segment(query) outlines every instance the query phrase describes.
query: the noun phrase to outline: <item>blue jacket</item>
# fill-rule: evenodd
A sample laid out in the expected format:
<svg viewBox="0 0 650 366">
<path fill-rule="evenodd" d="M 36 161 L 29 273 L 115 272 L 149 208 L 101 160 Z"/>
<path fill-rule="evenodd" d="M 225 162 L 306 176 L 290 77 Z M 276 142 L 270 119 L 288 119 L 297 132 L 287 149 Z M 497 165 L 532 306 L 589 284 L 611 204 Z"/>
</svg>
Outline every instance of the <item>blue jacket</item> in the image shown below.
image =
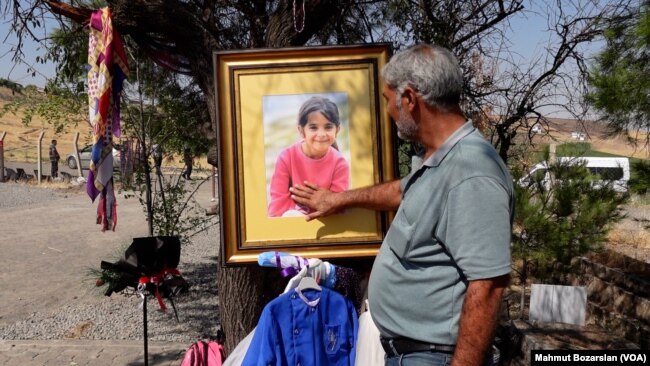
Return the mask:
<svg viewBox="0 0 650 366">
<path fill-rule="evenodd" d="M 282 295 L 268 303 L 262 313 L 249 348 L 241 366 L 324 366 L 328 365 L 343 366 L 354 366 L 356 339 L 358 328 L 358 315 L 351 301 L 335 291 L 322 287 L 322 291 L 307 290 L 303 293 L 294 290 Z"/>
</svg>

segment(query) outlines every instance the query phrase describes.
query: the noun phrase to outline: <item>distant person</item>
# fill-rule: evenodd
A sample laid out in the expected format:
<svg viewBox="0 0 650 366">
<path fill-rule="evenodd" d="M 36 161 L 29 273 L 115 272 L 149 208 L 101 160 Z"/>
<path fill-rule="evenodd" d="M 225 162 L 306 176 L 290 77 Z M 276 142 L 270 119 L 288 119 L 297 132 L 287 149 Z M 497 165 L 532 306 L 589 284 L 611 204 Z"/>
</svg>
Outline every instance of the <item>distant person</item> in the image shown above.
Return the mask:
<svg viewBox="0 0 650 366">
<path fill-rule="evenodd" d="M 53 139 L 49 148 L 49 156 L 51 164 L 51 174 L 52 178 L 57 178 L 58 176 L 58 165 L 60 158 L 60 156 L 58 152 L 56 147 L 57 143 L 57 139 Z"/>
<path fill-rule="evenodd" d="M 193 158 L 190 147 L 186 147 L 184 150 L 183 155 L 183 159 L 185 166 L 185 170 L 182 175 L 182 177 L 188 180 L 191 180 L 192 167 L 193 163 Z"/>
<path fill-rule="evenodd" d="M 158 176 L 162 175 L 161 168 L 163 158 L 163 154 L 162 147 L 161 148 L 159 144 L 154 144 L 153 147 L 153 155 L 155 170 L 156 175 Z"/>
<path fill-rule="evenodd" d="M 278 157 L 270 184 L 270 202 L 268 206 L 268 217 L 274 217 L 303 215 L 309 213 L 309 209 L 304 206 L 298 205 L 291 199 L 289 189 L 293 184 L 302 184 L 306 181 L 314 182 L 318 186 L 333 192 L 340 192 L 349 189 L 349 164 L 339 151 L 336 142 L 337 135 L 340 130 L 339 110 L 335 103 L 325 97 L 312 97 L 303 104 L 299 110 L 297 125 L 301 140 L 282 150 Z"/>
</svg>

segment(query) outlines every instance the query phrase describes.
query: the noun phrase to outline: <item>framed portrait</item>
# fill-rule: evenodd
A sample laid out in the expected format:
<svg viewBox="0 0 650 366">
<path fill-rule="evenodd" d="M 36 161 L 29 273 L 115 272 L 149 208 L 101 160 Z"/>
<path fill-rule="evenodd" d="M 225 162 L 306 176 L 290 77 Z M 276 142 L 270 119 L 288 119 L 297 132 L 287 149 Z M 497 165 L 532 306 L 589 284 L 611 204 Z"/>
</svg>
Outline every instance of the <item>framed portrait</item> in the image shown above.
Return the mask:
<svg viewBox="0 0 650 366">
<path fill-rule="evenodd" d="M 358 188 L 393 179 L 395 175 L 393 129 L 382 95 L 381 69 L 389 59 L 390 46 L 386 44 L 312 47 L 266 50 L 227 51 L 214 53 L 215 87 L 218 123 L 217 140 L 219 156 L 219 198 L 221 234 L 221 257 L 224 265 L 238 265 L 256 262 L 259 254 L 266 251 L 280 251 L 302 256 L 327 259 L 365 257 L 374 256 L 385 235 L 391 215 L 370 210 L 353 208 L 324 218 L 306 221 L 305 216 L 309 209 L 299 205 L 290 198 L 289 187 L 308 181 L 335 192 Z"/>
</svg>

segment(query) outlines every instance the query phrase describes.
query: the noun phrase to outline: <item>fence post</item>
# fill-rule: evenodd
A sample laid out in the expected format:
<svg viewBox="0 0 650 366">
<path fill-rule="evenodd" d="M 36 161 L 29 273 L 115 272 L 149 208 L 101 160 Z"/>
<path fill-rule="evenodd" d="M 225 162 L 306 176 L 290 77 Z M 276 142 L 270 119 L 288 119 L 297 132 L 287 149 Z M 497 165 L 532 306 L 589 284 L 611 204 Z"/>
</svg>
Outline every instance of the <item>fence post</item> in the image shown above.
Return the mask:
<svg viewBox="0 0 650 366">
<path fill-rule="evenodd" d="M 547 165 L 547 169 L 548 175 L 550 178 L 551 185 L 555 182 L 555 177 L 553 171 L 549 169 L 551 165 L 553 165 L 557 162 L 556 149 L 556 144 L 552 142 L 549 146 L 549 161 Z"/>
<path fill-rule="evenodd" d="M 80 154 L 78 150 L 78 148 L 79 132 L 75 132 L 75 135 L 73 143 L 74 151 L 77 162 L 77 167 L 78 175 L 79 177 L 83 177 L 82 169 L 81 165 Z"/>
<path fill-rule="evenodd" d="M 556 145 L 555 143 L 551 143 L 549 146 L 549 162 L 550 164 L 554 164 L 556 161 Z"/>
<path fill-rule="evenodd" d="M 216 201 L 216 174 L 216 169 L 213 165 L 212 167 L 212 171 L 211 182 L 212 194 L 211 201 L 214 202 Z"/>
<path fill-rule="evenodd" d="M 0 182 L 4 182 L 5 177 L 4 174 L 4 138 L 6 134 L 6 132 L 2 132 L 2 134 L 0 134 Z"/>
<path fill-rule="evenodd" d="M 38 177 L 37 177 L 39 186 L 41 184 L 42 172 L 42 155 L 41 157 L 42 140 L 44 135 L 44 131 L 42 128 L 38 138 L 37 147 L 37 159 Z"/>
</svg>

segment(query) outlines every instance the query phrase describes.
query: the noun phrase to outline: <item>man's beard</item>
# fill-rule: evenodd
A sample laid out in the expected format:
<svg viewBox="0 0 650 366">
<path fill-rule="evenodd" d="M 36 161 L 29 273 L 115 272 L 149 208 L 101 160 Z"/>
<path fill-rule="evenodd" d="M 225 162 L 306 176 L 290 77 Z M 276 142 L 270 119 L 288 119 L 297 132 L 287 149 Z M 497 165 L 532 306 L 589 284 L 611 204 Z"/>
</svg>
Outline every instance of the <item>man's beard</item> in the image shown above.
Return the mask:
<svg viewBox="0 0 650 366">
<path fill-rule="evenodd" d="M 405 113 L 401 107 L 401 105 L 398 105 L 399 117 L 396 122 L 397 132 L 398 137 L 404 140 L 409 141 L 414 141 L 418 138 L 419 127 L 413 118 Z"/>
</svg>

